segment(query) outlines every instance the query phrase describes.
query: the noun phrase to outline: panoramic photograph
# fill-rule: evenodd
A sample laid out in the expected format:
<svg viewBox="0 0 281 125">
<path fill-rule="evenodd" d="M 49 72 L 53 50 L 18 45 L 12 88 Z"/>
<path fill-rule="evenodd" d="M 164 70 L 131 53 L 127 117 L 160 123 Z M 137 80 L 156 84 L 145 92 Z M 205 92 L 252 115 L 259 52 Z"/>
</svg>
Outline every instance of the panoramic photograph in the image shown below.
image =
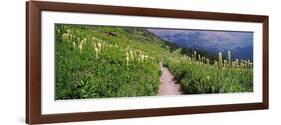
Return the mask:
<svg viewBox="0 0 281 125">
<path fill-rule="evenodd" d="M 128 97 L 155 96 L 166 96 L 202 94 L 234 93 L 253 92 L 253 32 L 226 31 L 183 29 L 154 28 L 136 27 L 104 26 L 67 24 L 55 24 L 55 100 L 80 99 L 105 98 Z"/>
</svg>

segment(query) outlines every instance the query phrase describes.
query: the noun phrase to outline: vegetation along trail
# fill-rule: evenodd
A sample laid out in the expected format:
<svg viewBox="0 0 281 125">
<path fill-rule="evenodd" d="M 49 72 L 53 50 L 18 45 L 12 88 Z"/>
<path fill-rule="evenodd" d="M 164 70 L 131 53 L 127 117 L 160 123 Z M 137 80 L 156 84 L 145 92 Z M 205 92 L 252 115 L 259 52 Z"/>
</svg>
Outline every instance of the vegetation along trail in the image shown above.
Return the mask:
<svg viewBox="0 0 281 125">
<path fill-rule="evenodd" d="M 168 36 L 172 35 L 175 40 L 183 40 L 176 44 L 171 40 L 166 42 L 165 38 L 154 29 L 155 33 L 149 28 L 129 27 L 99 26 L 62 24 L 56 24 L 55 60 L 56 68 L 55 72 L 56 84 L 55 100 L 76 99 L 103 98 L 124 97 L 154 96 L 161 95 L 178 95 L 199 94 L 220 93 L 253 92 L 253 65 L 252 56 L 247 56 L 250 58 L 240 58 L 238 55 L 248 54 L 242 50 L 243 54 L 228 49 L 211 52 L 209 49 L 200 49 L 190 46 L 184 46 L 190 43 L 195 43 L 202 40 L 197 37 L 208 36 L 207 32 L 209 33 L 222 34 L 214 31 L 201 31 L 173 30 L 157 29 Z M 233 35 L 233 37 L 242 36 L 230 32 L 224 32 L 223 34 Z M 205 33 L 198 36 L 198 32 Z M 192 34 L 196 35 L 194 37 L 188 36 Z M 249 51 L 253 52 L 250 47 Z M 226 43 L 224 41 L 219 42 Z"/>
<path fill-rule="evenodd" d="M 160 69 L 161 67 L 162 74 L 160 78 L 160 81 L 161 83 L 159 87 L 158 95 L 181 95 L 180 86 L 178 83 L 177 85 L 175 80 L 174 82 L 174 77 L 170 71 L 169 70 L 169 69 L 163 66 L 162 61 L 160 64 Z"/>
</svg>

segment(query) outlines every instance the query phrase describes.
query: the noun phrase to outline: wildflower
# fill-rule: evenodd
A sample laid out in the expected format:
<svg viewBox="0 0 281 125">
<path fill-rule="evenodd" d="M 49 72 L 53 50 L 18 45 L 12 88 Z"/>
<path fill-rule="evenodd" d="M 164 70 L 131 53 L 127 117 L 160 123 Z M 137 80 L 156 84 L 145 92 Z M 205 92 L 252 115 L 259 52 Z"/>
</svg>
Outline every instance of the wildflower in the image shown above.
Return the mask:
<svg viewBox="0 0 281 125">
<path fill-rule="evenodd" d="M 250 68 L 250 60 L 248 59 L 247 63 L 247 67 Z"/>
<path fill-rule="evenodd" d="M 133 51 L 130 50 L 129 54 L 130 53 L 131 60 L 132 59 L 134 59 Z"/>
<path fill-rule="evenodd" d="M 228 51 L 228 61 L 230 67 L 231 65 L 231 51 Z"/>
<path fill-rule="evenodd" d="M 127 58 L 129 55 L 129 53 L 127 51 L 126 54 Z"/>
<path fill-rule="evenodd" d="M 84 44 L 84 40 L 82 40 L 81 39 L 80 44 Z"/>
<path fill-rule="evenodd" d="M 101 45 L 102 47 L 101 43 L 97 43 L 98 48 L 101 49 Z"/>
<path fill-rule="evenodd" d="M 244 68 L 244 61 L 241 61 L 240 66 L 240 68 Z"/>
<path fill-rule="evenodd" d="M 239 60 L 237 58 L 236 61 L 236 65 L 238 69 L 239 64 Z"/>
<path fill-rule="evenodd" d="M 145 55 L 144 58 L 147 59 L 148 59 L 148 55 Z"/>
<path fill-rule="evenodd" d="M 126 59 L 126 63 L 128 66 L 129 62 L 129 57 L 127 55 Z"/>
<path fill-rule="evenodd" d="M 233 61 L 232 63 L 232 67 L 235 68 L 236 66 L 236 61 Z"/>
<path fill-rule="evenodd" d="M 83 42 L 80 42 L 79 46 L 78 46 L 80 50 L 80 52 L 82 52 L 83 46 Z"/>
<path fill-rule="evenodd" d="M 218 59 L 219 67 L 222 67 L 223 65 L 223 63 L 222 52 L 219 52 L 218 55 Z"/>
<path fill-rule="evenodd" d="M 80 39 L 81 38 L 77 37 L 77 40 L 80 41 Z"/>
<path fill-rule="evenodd" d="M 100 53 L 101 51 L 101 47 L 102 47 L 101 43 L 97 43 L 98 52 Z"/>
<path fill-rule="evenodd" d="M 209 64 L 210 64 L 209 61 L 208 57 L 207 59 L 206 57 L 206 63 Z"/>
<path fill-rule="evenodd" d="M 141 62 L 145 61 L 144 60 L 144 55 L 142 53 L 141 58 Z"/>
<path fill-rule="evenodd" d="M 251 67 L 252 69 L 253 64 L 251 61 L 249 64 L 250 69 Z"/>
<path fill-rule="evenodd" d="M 224 60 L 224 66 L 227 66 L 227 60 Z"/>
<path fill-rule="evenodd" d="M 202 62 L 205 63 L 205 57 L 202 57 Z"/>
<path fill-rule="evenodd" d="M 130 53 L 126 52 L 126 63 L 128 66 L 129 62 L 129 54 Z"/>
<path fill-rule="evenodd" d="M 195 50 L 194 50 L 193 54 L 194 52 L 193 56 L 193 60 L 196 60 L 196 54 L 197 54 Z"/>
<path fill-rule="evenodd" d="M 94 48 L 95 52 L 97 58 L 98 57 L 99 51 L 100 50 L 96 47 Z"/>
<path fill-rule="evenodd" d="M 76 43 L 74 41 L 73 43 L 73 47 L 75 50 L 76 46 Z"/>
<path fill-rule="evenodd" d="M 62 38 L 63 36 L 63 41 L 67 41 L 66 40 L 68 36 L 68 34 L 67 33 L 63 33 Z"/>
<path fill-rule="evenodd" d="M 214 59 L 214 64 L 217 65 L 219 63 L 215 60 Z"/>
<path fill-rule="evenodd" d="M 67 33 L 70 33 L 72 31 L 69 29 L 67 29 Z"/>
<path fill-rule="evenodd" d="M 208 81 L 210 78 L 209 74 L 206 78 L 207 78 Z"/>
</svg>

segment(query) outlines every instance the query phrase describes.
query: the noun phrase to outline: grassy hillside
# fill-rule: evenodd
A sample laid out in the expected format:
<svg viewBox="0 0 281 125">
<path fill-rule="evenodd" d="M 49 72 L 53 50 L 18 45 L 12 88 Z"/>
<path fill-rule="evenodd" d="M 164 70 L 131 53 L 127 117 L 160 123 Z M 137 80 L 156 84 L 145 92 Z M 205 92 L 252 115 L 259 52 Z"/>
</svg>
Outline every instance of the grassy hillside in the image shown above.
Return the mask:
<svg viewBox="0 0 281 125">
<path fill-rule="evenodd" d="M 136 96 L 150 96 L 156 94 L 160 83 L 159 80 L 160 75 L 159 62 L 164 49 L 160 47 L 163 43 L 160 39 L 141 29 L 110 27 L 99 27 L 67 25 L 56 25 L 56 68 L 57 66 L 56 75 L 56 99 L 81 98 L 111 97 Z"/>
<path fill-rule="evenodd" d="M 181 49 L 171 50 L 171 47 L 158 37 L 142 28 L 115 27 L 103 26 L 86 26 L 58 24 L 56 26 L 56 99 L 71 99 L 94 98 L 117 97 L 152 96 L 157 94 L 160 82 L 159 80 L 161 73 L 159 64 L 162 60 L 164 65 L 169 68 L 176 77 L 176 79 L 181 86 L 184 94 L 209 93 L 236 92 L 247 92 L 252 91 L 252 69 L 249 63 L 239 61 L 236 65 L 227 65 L 225 62 L 222 67 L 220 61 L 215 65 L 211 65 L 206 59 L 204 60 L 196 54 L 191 57 L 189 57 L 181 52 Z"/>
</svg>

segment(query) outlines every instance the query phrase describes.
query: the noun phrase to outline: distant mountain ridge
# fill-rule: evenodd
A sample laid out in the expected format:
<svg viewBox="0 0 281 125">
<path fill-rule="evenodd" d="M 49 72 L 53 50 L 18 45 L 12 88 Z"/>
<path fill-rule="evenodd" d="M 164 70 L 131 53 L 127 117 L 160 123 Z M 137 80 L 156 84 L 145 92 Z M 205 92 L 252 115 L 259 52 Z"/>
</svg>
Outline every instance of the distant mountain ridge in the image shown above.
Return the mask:
<svg viewBox="0 0 281 125">
<path fill-rule="evenodd" d="M 211 53 L 215 54 L 219 51 L 221 51 L 226 54 L 226 53 L 229 49 L 232 53 L 232 56 L 235 58 L 244 59 L 248 59 L 252 60 L 253 58 L 253 33 L 249 32 L 234 32 L 212 31 L 204 31 L 182 30 L 177 30 L 157 29 L 146 29 L 149 31 L 153 33 L 161 38 L 166 41 L 174 43 L 180 47 L 191 48 L 208 51 Z"/>
</svg>

